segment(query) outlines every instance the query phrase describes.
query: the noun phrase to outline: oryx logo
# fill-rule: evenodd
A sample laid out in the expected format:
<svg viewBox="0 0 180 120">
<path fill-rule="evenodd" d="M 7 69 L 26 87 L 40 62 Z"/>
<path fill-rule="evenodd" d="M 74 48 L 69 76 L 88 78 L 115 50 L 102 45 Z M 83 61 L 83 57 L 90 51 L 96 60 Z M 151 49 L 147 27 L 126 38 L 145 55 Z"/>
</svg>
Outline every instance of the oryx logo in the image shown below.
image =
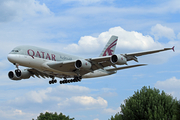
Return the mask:
<svg viewBox="0 0 180 120">
<path fill-rule="evenodd" d="M 115 51 L 110 48 L 113 48 L 117 43 L 116 44 L 117 40 L 117 39 L 112 43 L 111 43 L 105 51 L 103 55 L 103 56 L 112 55 L 112 51 L 113 52 Z M 107 55 L 107 53 L 108 53 L 108 54 Z"/>
</svg>

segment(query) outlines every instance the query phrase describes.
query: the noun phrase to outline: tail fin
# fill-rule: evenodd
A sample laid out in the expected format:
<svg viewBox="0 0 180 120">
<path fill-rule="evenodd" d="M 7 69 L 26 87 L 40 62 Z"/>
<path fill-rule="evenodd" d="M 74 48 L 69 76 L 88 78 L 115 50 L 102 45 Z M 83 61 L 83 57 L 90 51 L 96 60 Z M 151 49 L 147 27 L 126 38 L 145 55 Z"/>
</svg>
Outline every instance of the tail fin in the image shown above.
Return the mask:
<svg viewBox="0 0 180 120">
<path fill-rule="evenodd" d="M 112 37 L 111 35 L 111 37 L 103 50 L 100 55 L 100 57 L 103 56 L 108 56 L 113 55 L 115 50 L 118 39 L 118 37 L 113 35 Z"/>
</svg>

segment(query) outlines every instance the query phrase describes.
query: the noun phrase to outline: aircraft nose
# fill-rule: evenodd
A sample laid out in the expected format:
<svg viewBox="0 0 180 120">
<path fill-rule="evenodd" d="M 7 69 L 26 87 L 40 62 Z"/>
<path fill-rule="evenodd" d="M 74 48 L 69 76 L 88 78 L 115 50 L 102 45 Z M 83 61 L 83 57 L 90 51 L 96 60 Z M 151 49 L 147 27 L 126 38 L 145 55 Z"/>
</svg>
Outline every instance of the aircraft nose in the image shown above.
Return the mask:
<svg viewBox="0 0 180 120">
<path fill-rule="evenodd" d="M 15 59 L 13 54 L 8 54 L 7 58 L 10 62 L 14 63 L 15 62 L 14 59 Z"/>
</svg>

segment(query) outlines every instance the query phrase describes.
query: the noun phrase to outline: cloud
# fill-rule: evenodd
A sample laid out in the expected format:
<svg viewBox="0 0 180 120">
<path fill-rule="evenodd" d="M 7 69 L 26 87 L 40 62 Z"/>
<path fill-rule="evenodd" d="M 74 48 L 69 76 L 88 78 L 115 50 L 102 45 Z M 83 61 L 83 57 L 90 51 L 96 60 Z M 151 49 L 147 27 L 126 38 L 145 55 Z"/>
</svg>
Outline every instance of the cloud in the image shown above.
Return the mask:
<svg viewBox="0 0 180 120">
<path fill-rule="evenodd" d="M 50 15 L 51 13 L 50 11 L 44 3 L 42 4 L 41 5 L 38 1 L 34 0 L 22 0 L 24 1 L 20 0 L 1 0 L 0 3 L 0 13 L 1 19 L 0 17 L 0 22 L 5 22 L 13 20 L 13 19 L 20 20 L 24 17 L 31 16 L 37 16 L 39 14 L 46 15 Z"/>
<path fill-rule="evenodd" d="M 103 108 L 107 107 L 107 101 L 100 97 L 99 97 L 96 99 L 92 98 L 94 97 L 84 96 L 76 96 L 78 97 L 73 97 L 71 98 L 73 102 L 74 101 L 76 103 L 78 103 L 84 106 L 89 106 L 87 107 L 96 106 L 97 108 L 101 107 Z"/>
<path fill-rule="evenodd" d="M 47 16 L 52 13 L 45 4 L 41 4 L 37 1 L 33 0 L 34 1 L 27 0 L 22 2 L 22 3 L 18 0 L 19 1 L 7 0 L 16 6 L 21 6 L 22 4 L 23 8 L 19 7 L 12 11 L 17 11 L 18 15 L 25 14 L 30 15 L 31 19 L 24 18 L 22 22 L 6 24 L 1 25 L 2 29 L 0 31 L 0 40 L 2 40 L 2 44 L 8 45 L 5 47 L 0 48 L 1 51 L 5 51 L 3 53 L 4 56 L 14 47 L 18 45 L 22 45 L 26 44 L 40 46 L 51 49 L 56 49 L 59 51 L 65 51 L 69 53 L 88 54 L 99 54 L 106 43 L 110 37 L 110 36 L 114 34 L 119 36 L 119 42 L 116 48 L 123 52 L 127 52 L 133 50 L 144 50 L 164 47 L 160 42 L 154 41 L 152 37 L 147 35 L 143 35 L 142 33 L 135 31 L 128 31 L 120 27 L 115 27 L 111 28 L 107 31 L 102 33 L 97 37 L 91 36 L 85 36 L 81 37 L 78 43 L 74 43 L 69 45 L 65 44 L 56 44 L 65 37 L 67 37 L 67 33 L 61 30 L 63 25 L 67 28 L 73 24 L 74 25 L 82 21 L 81 20 L 85 17 L 76 15 L 78 11 L 74 13 L 74 9 L 69 9 L 66 11 L 62 11 L 62 14 L 57 16 L 53 15 Z M 99 14 L 107 12 L 106 8 L 102 9 L 97 7 L 97 11 L 95 10 L 96 15 L 99 16 Z M 119 8 L 117 8 L 110 6 L 114 9 L 108 9 L 109 13 L 107 14 L 111 14 L 115 11 L 118 11 Z M 39 15 L 39 13 L 47 15 L 46 17 L 41 16 L 37 17 L 32 17 Z M 84 10 L 83 8 L 79 10 L 82 12 L 88 11 L 92 12 L 94 10 Z M 50 28 L 55 28 L 56 30 L 48 29 Z M 57 30 L 57 26 L 61 28 Z M 1 2 L 6 4 L 6 1 Z M 72 13 L 67 12 L 70 10 Z M 27 8 L 23 6 L 28 6 Z M 123 13 L 124 9 L 122 12 Z"/>
<path fill-rule="evenodd" d="M 97 118 L 93 119 L 96 120 L 100 120 Z"/>
<path fill-rule="evenodd" d="M 51 95 L 56 96 L 56 95 L 66 97 L 64 98 L 69 98 L 73 96 L 82 96 L 83 94 L 83 96 L 88 94 L 91 93 L 92 90 L 88 88 L 83 86 L 73 85 L 61 85 L 59 86 L 55 87 L 57 88 L 53 88 Z"/>
<path fill-rule="evenodd" d="M 14 114 L 22 115 L 23 114 L 22 110 L 19 110 L 17 108 L 14 112 Z"/>
<path fill-rule="evenodd" d="M 88 5 L 100 3 L 105 2 L 111 2 L 115 0 L 62 0 L 62 3 L 72 3 L 72 2 L 81 4 L 82 5 Z"/>
<path fill-rule="evenodd" d="M 94 94 L 94 90 L 87 87 L 80 86 L 74 85 L 58 85 L 58 86 L 43 88 L 24 90 L 13 90 L 13 97 L 10 97 L 6 100 L 2 102 L 1 100 L 0 104 L 1 106 L 0 111 L 0 118 L 6 119 L 10 119 L 14 117 L 22 119 L 26 116 L 31 119 L 36 117 L 40 112 L 45 111 L 53 112 L 62 111 L 66 114 L 67 111 L 69 115 L 70 114 L 75 114 L 80 112 L 89 113 L 97 112 L 100 114 L 106 114 L 111 115 L 116 113 L 119 112 L 119 108 L 117 109 L 108 108 L 108 101 L 104 99 L 101 95 L 102 94 Z M 101 92 L 101 91 L 105 91 L 107 92 L 115 89 L 105 88 L 101 88 L 103 89 L 95 90 Z M 2 116 L 1 115 L 5 112 L 8 114 L 10 112 L 14 113 L 7 117 L 6 115 Z M 11 96 L 12 92 L 11 94 L 9 90 L 7 90 L 6 93 Z M 7 95 L 3 94 L 2 93 L 2 97 L 5 97 Z M 94 118 L 98 118 L 97 116 L 93 116 Z M 86 117 L 89 115 L 85 115 Z"/>
<path fill-rule="evenodd" d="M 175 78 L 177 77 L 173 77 L 164 81 L 157 81 L 155 85 L 155 87 L 157 87 L 163 89 L 169 89 L 170 90 L 175 89 L 179 89 L 180 83 L 180 79 Z"/>
<path fill-rule="evenodd" d="M 69 106 L 73 107 L 75 105 L 79 106 L 78 109 L 83 109 L 87 110 L 92 109 L 97 109 L 106 108 L 107 106 L 107 101 L 100 97 L 99 97 L 96 99 L 90 96 L 74 96 L 70 98 L 65 100 L 65 101 L 62 102 L 58 104 L 60 107 L 64 107 L 65 104 L 66 107 Z"/>
<path fill-rule="evenodd" d="M 172 0 L 170 1 L 169 1 L 165 3 L 161 4 L 163 5 L 163 9 L 164 9 L 168 12 L 172 12 L 173 13 L 178 12 L 179 14 L 180 10 L 180 5 L 179 7 L 180 1 L 178 0 Z"/>
<path fill-rule="evenodd" d="M 1 107 L 0 110 L 0 119 L 11 120 L 15 120 L 19 119 L 17 120 L 31 119 L 35 116 L 38 116 L 35 114 L 30 113 L 26 112 L 28 113 L 21 111 L 23 110 L 17 109 L 12 109 L 8 107 L 4 108 Z"/>
<path fill-rule="evenodd" d="M 177 77 L 173 77 L 164 81 L 157 81 L 154 86 L 159 89 L 163 90 L 167 93 L 173 95 L 173 97 L 177 97 L 179 100 L 180 96 L 180 91 L 179 93 L 180 89 L 180 86 L 179 88 L 180 84 L 180 79 L 175 78 Z"/>
<path fill-rule="evenodd" d="M 50 97 L 49 99 L 47 94 L 52 92 L 52 88 L 48 87 L 47 89 L 38 91 L 32 91 L 27 94 L 28 101 L 29 100 L 37 103 L 41 103 L 45 100 L 50 99 Z"/>
<path fill-rule="evenodd" d="M 132 15 L 142 15 L 146 14 L 148 18 L 149 16 L 149 14 L 162 14 L 177 13 L 180 11 L 179 2 L 178 0 L 174 0 L 161 2 L 156 2 L 156 4 L 152 6 L 150 3 L 150 6 L 146 4 L 142 6 L 136 6 L 124 4 L 123 1 L 122 4 L 125 6 L 117 6 L 117 4 L 121 4 L 121 3 L 120 1 L 116 2 L 113 0 L 108 0 L 110 1 L 104 0 L 91 0 L 93 1 L 87 0 L 62 0 L 64 1 L 60 3 L 69 3 L 67 4 L 77 3 L 70 9 L 68 9 L 67 13 L 70 14 L 77 16 L 88 16 L 93 15 L 93 16 L 97 15 L 96 18 L 102 17 L 107 19 L 113 21 L 112 17 L 117 19 L 117 15 L 120 16 L 122 16 L 118 18 L 122 20 L 122 17 L 125 17 L 131 15 L 133 16 L 133 21 L 137 18 Z M 109 4 L 102 4 L 104 3 L 111 3 Z M 83 5 L 90 5 L 88 6 L 81 6 Z M 137 4 L 137 2 L 134 3 Z M 158 22 L 156 21 L 155 21 L 156 23 Z M 101 4 L 96 4 L 99 3 Z M 150 19 L 153 20 L 155 19 Z M 140 23 L 143 24 L 145 23 Z M 139 18 L 138 20 L 140 20 Z M 77 12 L 74 12 L 75 11 Z"/>
<path fill-rule="evenodd" d="M 81 86 L 69 85 L 61 85 L 63 86 L 49 87 L 45 89 L 37 90 L 32 90 L 26 93 L 21 93 L 21 95 L 14 98 L 12 98 L 6 102 L 5 101 L 5 105 L 10 107 L 10 105 L 12 109 L 17 108 L 23 111 L 28 109 L 28 112 L 33 113 L 34 113 L 34 109 L 36 109 L 36 111 L 40 111 L 44 110 L 55 111 L 63 110 L 67 111 L 76 110 L 99 110 L 106 109 L 107 105 L 108 107 L 108 102 L 104 99 L 102 97 L 98 96 L 96 98 L 91 95 L 91 91 L 89 88 Z M 15 112 L 19 112 L 20 114 L 20 110 Z M 28 104 L 29 106 L 27 107 L 26 105 Z M 43 105 L 46 104 L 45 106 Z"/>
<path fill-rule="evenodd" d="M 97 37 L 89 36 L 85 36 L 81 37 L 77 44 L 76 43 L 70 44 L 64 47 L 64 51 L 68 51 L 73 54 L 86 54 L 86 57 L 91 57 L 96 54 L 96 56 L 100 54 L 102 50 L 112 35 L 114 35 L 118 36 L 118 41 L 115 53 L 120 53 L 122 54 L 136 52 L 147 51 L 165 48 L 166 47 L 168 48 L 173 46 L 176 45 L 176 52 L 172 54 L 172 51 L 164 52 L 163 52 L 158 55 L 153 55 L 143 56 L 142 58 L 138 57 L 139 61 L 148 63 L 152 64 L 161 64 L 165 62 L 171 57 L 175 55 L 179 54 L 179 47 L 177 47 L 179 43 L 179 41 L 170 41 L 166 43 L 162 43 L 155 40 L 150 36 L 148 35 L 143 35 L 142 33 L 135 31 L 128 31 L 119 26 L 117 27 L 115 27 L 111 28 L 107 31 L 100 33 Z"/>
<path fill-rule="evenodd" d="M 180 41 L 180 33 L 178 33 L 177 37 Z"/>
<path fill-rule="evenodd" d="M 119 106 L 117 109 L 107 108 L 103 110 L 103 112 L 110 115 L 114 115 L 122 110 L 121 109 Z"/>
<path fill-rule="evenodd" d="M 117 48 L 122 49 L 127 49 L 133 50 L 131 49 L 145 50 L 155 48 L 159 48 L 163 46 L 162 44 L 158 42 L 153 40 L 153 38 L 147 35 L 148 36 L 141 35 L 143 34 L 135 31 L 127 31 L 122 28 L 119 26 L 120 27 L 115 27 L 111 28 L 107 31 L 106 32 L 102 32 L 98 37 L 86 36 L 81 37 L 77 44 L 73 43 L 64 48 L 65 50 L 69 50 L 73 53 L 80 52 L 94 52 L 99 50 L 103 48 L 111 36 L 114 35 L 118 36 L 119 40 L 117 46 Z"/>
<path fill-rule="evenodd" d="M 38 103 L 43 103 L 51 101 L 62 101 L 60 100 L 64 99 L 74 96 L 80 95 L 84 95 L 88 93 L 90 93 L 91 90 L 89 88 L 81 86 L 67 85 L 60 85 L 62 86 L 58 86 L 54 88 L 50 87 L 46 88 L 47 89 L 38 90 L 34 90 L 30 91 L 27 93 L 25 93 L 25 95 L 20 97 L 16 97 L 15 100 L 10 100 L 9 103 L 15 104 L 13 103 L 19 104 L 23 103 L 25 104 L 27 102 L 36 103 L 40 104 Z M 61 97 L 62 96 L 64 97 Z"/>
<path fill-rule="evenodd" d="M 95 52 L 98 48 L 99 50 L 100 45 L 97 40 L 97 38 L 90 36 L 83 36 L 85 37 L 81 37 L 78 43 L 79 44 L 72 43 L 74 44 L 71 44 L 64 48 L 66 50 L 70 49 L 69 50 L 73 53 L 74 52 L 82 52 L 80 51 L 87 52 Z"/>
<path fill-rule="evenodd" d="M 82 55 L 88 54 L 99 55 L 104 46 L 112 35 L 116 35 L 120 38 L 117 46 L 116 53 L 123 53 L 160 48 L 167 46 L 179 45 L 179 42 L 170 41 L 169 43 L 165 44 L 156 41 L 150 36 L 145 34 L 149 27 L 157 23 L 157 19 L 151 18 L 147 21 L 148 16 L 144 18 L 140 15 L 150 15 L 147 13 L 152 13 L 151 16 L 163 13 L 175 12 L 179 11 L 177 1 L 172 4 L 168 4 L 165 2 L 163 6 L 159 7 L 159 4 L 155 7 L 150 6 L 148 10 L 146 6 L 142 7 L 122 7 L 112 4 L 103 4 L 106 3 L 110 3 L 106 0 L 94 0 L 90 1 L 86 0 L 63 0 L 67 6 L 61 4 L 57 4 L 55 9 L 52 1 L 50 1 L 48 5 L 46 0 L 46 3 L 39 2 L 39 0 L 0 0 L 0 26 L 1 28 L 0 33 L 1 49 L 0 47 L 1 55 L 1 59 L 0 63 L 1 71 L 1 84 L 0 119 L 31 119 L 42 111 L 49 111 L 53 112 L 57 111 L 61 111 L 66 114 L 83 115 L 89 119 L 91 119 L 90 114 L 96 115 L 102 113 L 101 115 L 92 118 L 99 118 L 108 114 L 114 114 L 119 111 L 119 108 L 109 106 L 108 104 L 113 98 L 115 96 L 119 98 L 115 90 L 113 90 L 106 88 L 94 91 L 87 87 L 71 85 L 54 85 L 49 87 L 47 78 L 46 80 L 32 78 L 28 80 L 23 80 L 18 82 L 9 80 L 7 75 L 10 64 L 12 70 L 16 68 L 7 61 L 7 55 L 15 46 L 27 44 L 63 52 L 78 53 Z M 161 62 L 168 58 L 169 54 L 165 54 L 165 59 L 159 55 L 160 59 L 154 59 Z M 173 95 L 178 93 L 174 90 L 169 90 Z M 106 82 L 100 85 L 109 86 Z M 173 5 L 177 5 L 173 11 Z M 123 95 L 120 95 L 121 99 L 123 99 Z M 93 89 L 97 87 L 93 85 Z M 147 60 L 152 61 L 152 58 Z M 117 27 L 111 27 L 113 26 L 119 26 Z M 89 35 L 87 36 L 83 36 L 81 35 Z"/>
<path fill-rule="evenodd" d="M 173 29 L 169 28 L 165 26 L 162 26 L 161 24 L 157 24 L 151 28 L 151 33 L 155 38 L 155 40 L 157 40 L 163 37 L 165 37 L 169 39 L 170 40 L 174 40 L 176 37 Z"/>
<path fill-rule="evenodd" d="M 9 61 L 6 59 L 2 59 L 4 60 L 0 60 L 0 66 L 1 70 L 0 71 L 3 70 L 7 69 L 10 65 L 9 66 Z M 0 58 L 1 58 L 1 57 L 0 56 Z"/>
</svg>

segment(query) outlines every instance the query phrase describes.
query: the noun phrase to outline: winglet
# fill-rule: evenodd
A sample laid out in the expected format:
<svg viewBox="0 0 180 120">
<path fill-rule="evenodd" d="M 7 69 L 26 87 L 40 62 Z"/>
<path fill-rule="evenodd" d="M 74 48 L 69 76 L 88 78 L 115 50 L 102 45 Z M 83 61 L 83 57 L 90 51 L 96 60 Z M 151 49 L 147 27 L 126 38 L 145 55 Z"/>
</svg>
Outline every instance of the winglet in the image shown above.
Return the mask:
<svg viewBox="0 0 180 120">
<path fill-rule="evenodd" d="M 172 50 L 175 52 L 174 48 L 176 47 L 174 46 L 173 45 Z"/>
</svg>

